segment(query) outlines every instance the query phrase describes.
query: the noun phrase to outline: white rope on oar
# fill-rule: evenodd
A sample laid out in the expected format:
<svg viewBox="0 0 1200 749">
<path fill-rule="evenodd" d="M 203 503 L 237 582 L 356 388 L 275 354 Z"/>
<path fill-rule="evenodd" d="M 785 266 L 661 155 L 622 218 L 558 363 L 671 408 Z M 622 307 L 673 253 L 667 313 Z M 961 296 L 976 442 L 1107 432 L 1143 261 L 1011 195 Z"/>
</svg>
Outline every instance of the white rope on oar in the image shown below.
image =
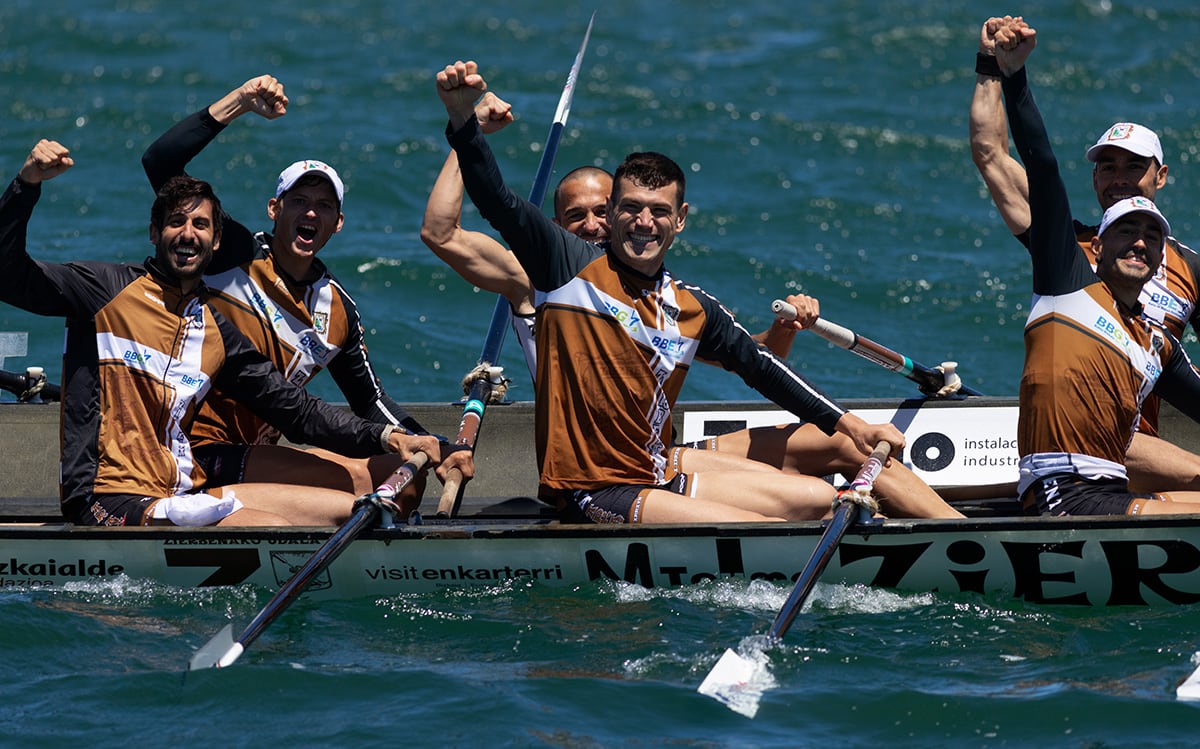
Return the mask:
<svg viewBox="0 0 1200 749">
<path fill-rule="evenodd" d="M 484 379 L 491 383 L 491 390 L 488 400 L 489 404 L 501 402 L 505 396 L 512 379 L 503 377 L 503 367 L 495 366 L 486 362 L 482 362 L 464 376 L 462 383 L 464 395 L 469 395 L 472 384 L 480 379 Z"/>
<path fill-rule="evenodd" d="M 932 368 L 942 373 L 946 384 L 936 392 L 935 397 L 947 397 L 956 393 L 962 388 L 962 382 L 956 371 L 957 362 L 953 361 L 948 361 Z"/>
<path fill-rule="evenodd" d="M 37 395 L 42 391 L 48 382 L 42 367 L 31 366 L 26 369 L 26 379 L 29 384 L 29 388 L 18 396 L 18 401 L 25 402 Z"/>
<path fill-rule="evenodd" d="M 839 491 L 832 502 L 832 506 L 835 510 L 842 502 L 848 502 L 857 505 L 867 511 L 873 516 L 879 514 L 880 510 L 879 502 L 872 494 L 871 487 L 856 487 L 852 486 L 844 490 Z"/>
</svg>

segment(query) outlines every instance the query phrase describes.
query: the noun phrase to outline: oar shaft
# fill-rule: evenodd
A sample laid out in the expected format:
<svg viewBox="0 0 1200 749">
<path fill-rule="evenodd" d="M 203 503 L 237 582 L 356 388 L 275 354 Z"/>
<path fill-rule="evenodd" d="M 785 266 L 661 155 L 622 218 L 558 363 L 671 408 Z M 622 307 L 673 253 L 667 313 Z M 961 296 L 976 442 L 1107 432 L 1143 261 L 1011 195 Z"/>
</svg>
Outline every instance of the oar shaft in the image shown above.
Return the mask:
<svg viewBox="0 0 1200 749">
<path fill-rule="evenodd" d="M 769 631 L 767 636 L 772 640 L 782 639 L 830 561 L 840 541 L 848 529 L 855 521 L 861 509 L 859 505 L 848 499 L 842 499 L 836 506 L 833 517 L 826 528 Z M 888 442 L 879 442 L 851 482 L 849 492 L 869 492 L 882 469 L 892 448 Z"/>
<path fill-rule="evenodd" d="M 223 668 L 232 665 L 263 631 L 299 597 L 312 580 L 331 564 L 363 531 L 374 523 L 380 511 L 379 505 L 371 501 L 362 501 L 352 515 L 305 563 L 275 594 L 238 636 L 226 652 L 214 660 L 208 660 L 208 645 L 200 651 L 205 654 L 202 661 L 194 660 L 188 664 L 190 670 L 211 667 Z M 428 456 L 419 450 L 397 469 L 376 489 L 375 496 L 391 499 L 405 488 L 428 461 Z"/>
<path fill-rule="evenodd" d="M 574 92 L 595 19 L 594 11 L 560 96 L 554 121 L 548 134 L 528 200 L 540 207 L 547 193 L 557 151 L 569 114 Z M 487 405 L 490 400 L 493 386 L 491 379 L 481 374 L 470 387 L 456 443 L 475 447 Z M 511 319 L 510 305 L 503 296 L 499 296 L 494 307 L 491 323 L 478 361 L 481 366 L 497 364 Z M 437 516 L 450 517 L 456 515 L 462 500 L 461 473 L 454 468 L 447 473 L 437 511 Z"/>
<path fill-rule="evenodd" d="M 936 393 L 945 385 L 945 377 L 942 372 L 916 362 L 910 358 L 870 339 L 866 338 L 847 328 L 819 317 L 809 329 L 832 344 L 856 354 L 890 371 L 896 372 L 918 384 L 924 393 Z M 782 300 L 775 300 L 772 304 L 772 311 L 783 320 L 796 320 L 797 312 L 793 306 Z M 982 394 L 963 384 L 957 392 L 965 395 L 978 396 Z"/>
</svg>

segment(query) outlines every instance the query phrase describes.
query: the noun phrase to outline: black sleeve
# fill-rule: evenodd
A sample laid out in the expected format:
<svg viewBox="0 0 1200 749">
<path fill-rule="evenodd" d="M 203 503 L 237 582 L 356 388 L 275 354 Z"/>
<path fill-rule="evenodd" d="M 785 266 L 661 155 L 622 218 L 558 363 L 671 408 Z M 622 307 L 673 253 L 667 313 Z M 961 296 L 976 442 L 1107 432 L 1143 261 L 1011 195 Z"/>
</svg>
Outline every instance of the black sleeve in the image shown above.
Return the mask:
<svg viewBox="0 0 1200 749">
<path fill-rule="evenodd" d="M 1154 392 L 1193 420 L 1200 421 L 1200 376 L 1195 369 L 1180 342 L 1164 330 L 1162 334 L 1169 339 L 1171 344 L 1171 353 L 1155 385 Z"/>
<path fill-rule="evenodd" d="M 219 327 L 225 348 L 226 358 L 224 365 L 214 379 L 213 385 L 227 395 L 249 407 L 258 416 L 277 429 L 291 442 L 316 446 L 350 457 L 366 457 L 384 452 L 380 442 L 383 426 L 366 421 L 337 407 L 328 404 L 289 382 L 228 320 L 210 307 Z"/>
<path fill-rule="evenodd" d="M 537 290 L 551 291 L 570 281 L 580 269 L 602 252 L 600 248 L 577 237 L 556 224 L 535 205 L 517 195 L 505 184 L 493 154 L 474 117 L 456 132 L 447 132 L 448 141 L 457 153 L 465 190 L 483 217 L 498 231 L 514 253 Z"/>
<path fill-rule="evenodd" d="M 1170 240 L 1186 263 L 1189 269 L 1193 283 L 1200 287 L 1200 256 L 1193 250 L 1176 239 L 1172 238 Z M 1200 335 L 1200 302 L 1196 302 L 1193 307 L 1191 315 L 1185 323 L 1191 325 L 1196 332 Z"/>
<path fill-rule="evenodd" d="M 143 168 L 156 194 L 170 178 L 186 174 L 186 166 L 226 127 L 214 119 L 205 108 L 190 115 L 166 131 L 146 149 L 142 157 Z M 222 233 L 220 245 L 206 271 L 206 275 L 221 273 L 253 259 L 258 251 L 258 244 L 248 228 L 231 217 L 223 208 L 222 213 Z"/>
<path fill-rule="evenodd" d="M 843 408 L 806 379 L 795 372 L 765 347 L 760 346 L 725 307 L 701 289 L 694 286 L 684 286 L 698 299 L 705 310 L 706 322 L 697 352 L 697 357 L 717 363 L 740 376 L 746 384 L 773 402 L 804 420 L 813 423 L 830 435 L 835 434 L 837 422 L 845 412 Z"/>
<path fill-rule="evenodd" d="M 36 261 L 27 252 L 27 226 L 33 210 L 41 195 L 41 184 L 29 184 L 15 178 L 0 198 L 0 300 L 35 314 L 87 320 L 112 299 L 116 291 L 128 284 L 135 272 L 130 265 L 81 261 L 61 264 Z"/>
<path fill-rule="evenodd" d="M 387 394 L 370 361 L 365 343 L 361 320 L 354 301 L 335 280 L 333 285 L 346 311 L 349 336 L 339 352 L 328 365 L 328 369 L 353 412 L 363 418 L 376 423 L 402 426 L 413 433 L 424 434 L 428 433 L 404 408 Z"/>
<path fill-rule="evenodd" d="M 1097 280 L 1084 254 L 1079 251 L 1066 189 L 1041 116 L 1028 85 L 1024 66 L 1010 77 L 1002 77 L 1005 105 L 1015 147 L 1024 164 L 1028 176 L 1031 223 L 1029 231 L 1029 247 L 1033 262 L 1033 290 L 1035 294 L 1056 295 L 1078 290 Z"/>
</svg>

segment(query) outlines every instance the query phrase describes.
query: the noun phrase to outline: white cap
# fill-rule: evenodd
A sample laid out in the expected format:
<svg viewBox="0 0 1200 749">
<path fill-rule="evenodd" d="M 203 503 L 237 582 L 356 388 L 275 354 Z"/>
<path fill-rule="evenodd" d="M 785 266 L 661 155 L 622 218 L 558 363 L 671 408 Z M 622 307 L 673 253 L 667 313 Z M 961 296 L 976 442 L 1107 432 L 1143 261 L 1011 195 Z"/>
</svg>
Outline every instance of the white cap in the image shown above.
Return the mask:
<svg viewBox="0 0 1200 749">
<path fill-rule="evenodd" d="M 344 186 L 336 171 L 331 167 L 323 162 L 315 160 L 303 160 L 294 163 L 281 172 L 278 179 L 276 198 L 280 197 L 283 193 L 292 188 L 299 179 L 310 173 L 315 173 L 328 179 L 334 188 L 340 205 L 343 201 L 344 193 Z"/>
<path fill-rule="evenodd" d="M 1105 212 L 1098 230 L 1098 235 L 1102 235 L 1108 227 L 1127 214 L 1138 212 L 1150 214 L 1157 220 L 1163 233 L 1164 242 L 1170 234 L 1170 227 L 1167 220 L 1151 200 L 1141 196 L 1135 196 L 1118 201 L 1108 208 Z"/>
<path fill-rule="evenodd" d="M 1086 157 L 1090 162 L 1096 162 L 1100 152 L 1103 148 L 1111 146 L 1123 149 L 1144 157 L 1153 157 L 1157 159 L 1160 165 L 1164 163 L 1162 150 L 1159 139 L 1155 132 L 1141 125 L 1125 122 L 1121 122 L 1113 125 L 1099 137 L 1096 143 L 1087 150 Z"/>
</svg>

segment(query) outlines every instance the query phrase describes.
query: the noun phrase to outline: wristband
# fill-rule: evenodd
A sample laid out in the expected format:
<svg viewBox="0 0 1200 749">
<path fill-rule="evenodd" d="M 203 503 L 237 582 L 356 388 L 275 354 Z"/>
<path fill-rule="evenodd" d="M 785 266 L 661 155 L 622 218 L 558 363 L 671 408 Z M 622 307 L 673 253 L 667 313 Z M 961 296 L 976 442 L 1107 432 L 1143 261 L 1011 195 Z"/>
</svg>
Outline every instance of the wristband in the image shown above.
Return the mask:
<svg viewBox="0 0 1200 749">
<path fill-rule="evenodd" d="M 389 438 L 391 434 L 397 430 L 396 426 L 392 424 L 387 424 L 384 427 L 380 435 L 380 443 L 382 448 L 385 453 L 392 453 L 396 452 L 391 447 Z"/>
<path fill-rule="evenodd" d="M 1001 77 L 1002 73 L 996 57 L 981 52 L 977 52 L 975 70 L 977 74 L 993 77 Z"/>
<path fill-rule="evenodd" d="M 442 461 L 445 461 L 448 456 L 454 453 L 464 451 L 473 451 L 473 447 L 471 445 L 463 444 L 457 444 L 441 443 L 439 446 Z"/>
</svg>

